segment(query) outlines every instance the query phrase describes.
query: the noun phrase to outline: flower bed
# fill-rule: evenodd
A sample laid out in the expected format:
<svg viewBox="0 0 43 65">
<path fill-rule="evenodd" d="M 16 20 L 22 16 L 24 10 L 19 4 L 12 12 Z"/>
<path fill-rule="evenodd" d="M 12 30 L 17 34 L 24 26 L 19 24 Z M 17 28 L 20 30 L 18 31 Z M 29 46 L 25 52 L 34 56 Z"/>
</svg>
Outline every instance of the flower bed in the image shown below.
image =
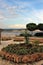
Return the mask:
<svg viewBox="0 0 43 65">
<path fill-rule="evenodd" d="M 0 52 L 0 56 L 5 59 L 8 60 L 19 63 L 20 62 L 25 63 L 29 62 L 33 62 L 38 61 L 43 59 L 43 46 L 34 45 L 28 44 L 11 44 L 1 50 Z"/>
</svg>

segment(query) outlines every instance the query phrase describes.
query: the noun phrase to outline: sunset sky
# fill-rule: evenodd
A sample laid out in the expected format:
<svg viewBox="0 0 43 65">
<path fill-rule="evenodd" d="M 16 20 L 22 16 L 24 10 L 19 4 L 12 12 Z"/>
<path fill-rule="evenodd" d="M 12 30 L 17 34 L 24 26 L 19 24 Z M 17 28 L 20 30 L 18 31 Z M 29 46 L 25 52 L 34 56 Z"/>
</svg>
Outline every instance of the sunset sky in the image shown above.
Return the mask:
<svg viewBox="0 0 43 65">
<path fill-rule="evenodd" d="M 25 28 L 27 23 L 33 23 L 31 22 L 38 24 L 39 23 L 43 23 L 43 0 L 0 0 L 0 28 Z"/>
</svg>

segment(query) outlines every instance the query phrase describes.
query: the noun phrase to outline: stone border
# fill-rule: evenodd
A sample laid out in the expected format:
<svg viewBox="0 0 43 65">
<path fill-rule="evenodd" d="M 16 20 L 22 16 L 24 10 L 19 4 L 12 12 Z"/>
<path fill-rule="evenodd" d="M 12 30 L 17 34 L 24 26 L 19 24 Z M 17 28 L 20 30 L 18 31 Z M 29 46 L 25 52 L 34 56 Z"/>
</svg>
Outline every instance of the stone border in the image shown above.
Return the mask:
<svg viewBox="0 0 43 65">
<path fill-rule="evenodd" d="M 23 55 L 11 54 L 4 51 L 0 51 L 0 55 L 1 57 L 6 59 L 7 60 L 12 61 L 18 63 L 28 63 L 29 61 L 29 63 L 41 60 L 43 60 L 43 53 L 36 53 L 29 55 L 31 54 L 25 55 Z"/>
</svg>

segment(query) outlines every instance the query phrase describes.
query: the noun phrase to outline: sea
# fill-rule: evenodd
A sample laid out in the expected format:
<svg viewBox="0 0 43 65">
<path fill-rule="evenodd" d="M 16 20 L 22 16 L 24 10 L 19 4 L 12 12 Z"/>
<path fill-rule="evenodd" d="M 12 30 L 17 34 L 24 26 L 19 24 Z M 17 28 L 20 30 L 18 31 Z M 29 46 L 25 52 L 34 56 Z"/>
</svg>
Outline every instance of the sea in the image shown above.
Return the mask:
<svg viewBox="0 0 43 65">
<path fill-rule="evenodd" d="M 24 33 L 25 29 L 16 29 L 12 30 L 6 30 L 1 32 L 2 37 L 3 36 L 8 35 L 6 36 L 10 36 L 21 35 L 19 34 Z M 38 31 L 33 31 L 33 35 L 38 32 L 41 32 L 37 30 Z M 32 32 L 28 31 L 29 34 L 32 34 Z"/>
</svg>

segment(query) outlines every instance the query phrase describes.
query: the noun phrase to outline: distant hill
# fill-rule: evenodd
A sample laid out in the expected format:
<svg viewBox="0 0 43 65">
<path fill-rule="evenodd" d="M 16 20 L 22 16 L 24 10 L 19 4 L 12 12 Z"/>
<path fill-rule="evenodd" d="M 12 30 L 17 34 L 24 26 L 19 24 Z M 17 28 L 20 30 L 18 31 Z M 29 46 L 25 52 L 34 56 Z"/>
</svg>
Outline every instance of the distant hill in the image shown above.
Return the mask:
<svg viewBox="0 0 43 65">
<path fill-rule="evenodd" d="M 24 28 L 18 29 L 1 29 L 0 27 L 0 30 L 5 31 L 9 31 L 20 30 L 26 30 Z"/>
</svg>

